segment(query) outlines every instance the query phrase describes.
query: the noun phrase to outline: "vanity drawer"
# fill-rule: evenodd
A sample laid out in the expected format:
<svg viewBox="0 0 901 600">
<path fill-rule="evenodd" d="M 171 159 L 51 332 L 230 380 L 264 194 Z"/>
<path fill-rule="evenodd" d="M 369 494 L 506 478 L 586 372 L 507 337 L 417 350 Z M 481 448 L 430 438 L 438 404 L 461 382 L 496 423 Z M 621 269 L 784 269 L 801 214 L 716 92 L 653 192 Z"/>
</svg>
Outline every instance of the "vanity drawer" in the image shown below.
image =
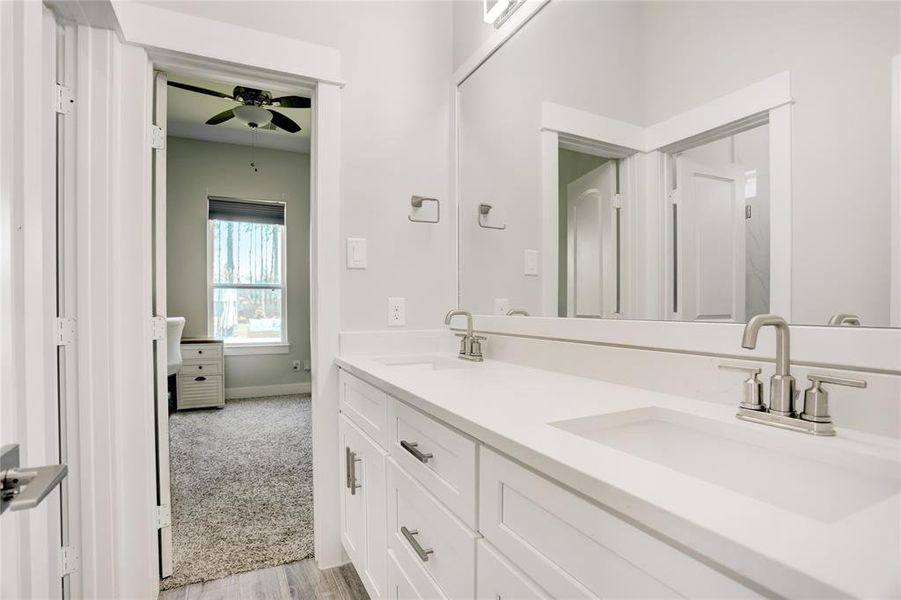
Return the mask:
<svg viewBox="0 0 901 600">
<path fill-rule="evenodd" d="M 482 446 L 480 454 L 480 530 L 487 540 L 553 598 L 609 597 L 626 598 L 746 598 L 759 596 L 735 581 L 577 495 Z"/>
<path fill-rule="evenodd" d="M 340 399 L 340 409 L 344 415 L 374 440 L 383 448 L 388 448 L 388 408 L 389 398 L 386 393 L 341 369 L 339 373 Z"/>
<path fill-rule="evenodd" d="M 514 566 L 484 539 L 480 539 L 477 543 L 477 592 L 476 596 L 478 600 L 496 600 L 500 599 L 521 600 L 552 600 L 549 596 L 542 590 L 527 576 Z"/>
<path fill-rule="evenodd" d="M 398 400 L 392 400 L 390 408 L 390 419 L 391 441 L 389 451 L 393 458 L 422 485 L 459 517 L 473 530 L 477 529 L 476 492 L 476 458 L 477 446 L 475 441 L 455 431 Z"/>
<path fill-rule="evenodd" d="M 186 362 L 189 361 L 218 360 L 222 358 L 223 354 L 223 348 L 221 343 L 211 343 L 209 344 L 182 344 L 181 347 L 182 360 Z"/>
<path fill-rule="evenodd" d="M 179 375 L 191 378 L 198 376 L 221 375 L 222 373 L 222 363 L 221 362 L 209 362 L 187 363 L 183 363 L 179 371 Z"/>
<path fill-rule="evenodd" d="M 177 391 L 177 409 L 219 406 L 224 406 L 223 386 L 222 375 L 209 376 L 200 375 L 192 377 L 179 376 Z"/>
<path fill-rule="evenodd" d="M 416 569 L 434 581 L 444 595 L 457 600 L 473 599 L 475 591 L 475 546 L 477 535 L 471 531 L 392 460 L 388 460 L 388 515 L 389 547 L 397 557 L 399 563 L 414 581 Z"/>
<path fill-rule="evenodd" d="M 420 566 L 414 564 L 405 568 L 400 565 L 397 557 L 392 550 L 388 550 L 388 582 L 387 591 L 385 596 L 386 600 L 448 600 L 430 577 Z"/>
</svg>

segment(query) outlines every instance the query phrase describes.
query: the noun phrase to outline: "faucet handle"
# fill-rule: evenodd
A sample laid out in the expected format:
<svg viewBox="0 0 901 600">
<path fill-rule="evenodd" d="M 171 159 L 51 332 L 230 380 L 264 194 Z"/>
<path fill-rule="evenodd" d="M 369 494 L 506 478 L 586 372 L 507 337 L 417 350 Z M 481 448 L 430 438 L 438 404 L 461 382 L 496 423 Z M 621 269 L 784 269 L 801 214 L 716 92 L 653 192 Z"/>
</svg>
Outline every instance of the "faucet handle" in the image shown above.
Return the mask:
<svg viewBox="0 0 901 600">
<path fill-rule="evenodd" d="M 718 364 L 718 368 L 724 370 L 729 370 L 741 372 L 745 372 L 755 376 L 760 374 L 762 371 L 760 367 L 756 367 L 748 366 L 742 364 L 730 363 L 724 363 L 719 365 Z"/>
<path fill-rule="evenodd" d="M 821 384 L 831 384 L 859 388 L 866 388 L 868 383 L 864 380 L 840 377 L 812 373 L 807 376 L 811 386 L 804 391 L 804 407 L 800 415 L 801 419 L 818 423 L 831 423 L 832 419 L 829 413 L 828 399 L 829 395 L 828 390 L 822 389 Z"/>
<path fill-rule="evenodd" d="M 858 388 L 867 388 L 867 381 L 858 379 L 838 377 L 812 373 L 808 375 L 808 380 L 812 382 L 812 386 L 818 387 L 820 383 L 825 383 Z"/>
<path fill-rule="evenodd" d="M 766 408 L 762 401 L 763 397 L 763 385 L 757 377 L 761 372 L 761 368 L 732 363 L 718 364 L 718 368 L 725 370 L 729 370 L 748 373 L 749 377 L 743 381 L 742 388 L 742 400 L 739 405 L 740 408 L 752 411 L 764 411 Z"/>
</svg>

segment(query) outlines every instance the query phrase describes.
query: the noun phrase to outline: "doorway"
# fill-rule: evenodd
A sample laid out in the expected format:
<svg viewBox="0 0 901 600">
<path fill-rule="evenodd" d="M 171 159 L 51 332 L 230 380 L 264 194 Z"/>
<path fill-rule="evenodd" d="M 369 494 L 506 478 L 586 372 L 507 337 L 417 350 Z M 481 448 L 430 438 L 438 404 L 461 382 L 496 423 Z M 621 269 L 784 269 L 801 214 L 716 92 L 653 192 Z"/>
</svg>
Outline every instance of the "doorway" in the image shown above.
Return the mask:
<svg viewBox="0 0 901 600">
<path fill-rule="evenodd" d="M 156 74 L 155 123 L 166 134 L 154 146 L 154 313 L 167 317 L 166 345 L 158 340 L 155 353 L 158 454 L 158 501 L 161 507 L 160 532 L 161 589 L 168 589 L 312 558 L 314 553 L 313 517 L 310 308 L 311 99 L 306 94 L 225 77 L 170 73 Z"/>
</svg>

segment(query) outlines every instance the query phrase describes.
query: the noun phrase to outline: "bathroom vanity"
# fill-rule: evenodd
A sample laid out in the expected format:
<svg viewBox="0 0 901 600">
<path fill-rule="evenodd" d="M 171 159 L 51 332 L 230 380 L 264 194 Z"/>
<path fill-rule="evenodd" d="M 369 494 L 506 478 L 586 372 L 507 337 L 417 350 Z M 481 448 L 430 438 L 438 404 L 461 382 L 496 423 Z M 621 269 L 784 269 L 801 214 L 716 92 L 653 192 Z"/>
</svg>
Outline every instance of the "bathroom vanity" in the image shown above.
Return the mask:
<svg viewBox="0 0 901 600">
<path fill-rule="evenodd" d="M 901 481 L 897 444 L 879 437 L 845 431 L 837 438 L 822 438 L 736 420 L 733 407 L 492 360 L 477 364 L 438 354 L 389 357 L 340 357 L 341 523 L 343 544 L 373 598 L 473 598 L 710 597 L 893 597 L 899 594 L 898 504 Z"/>
</svg>

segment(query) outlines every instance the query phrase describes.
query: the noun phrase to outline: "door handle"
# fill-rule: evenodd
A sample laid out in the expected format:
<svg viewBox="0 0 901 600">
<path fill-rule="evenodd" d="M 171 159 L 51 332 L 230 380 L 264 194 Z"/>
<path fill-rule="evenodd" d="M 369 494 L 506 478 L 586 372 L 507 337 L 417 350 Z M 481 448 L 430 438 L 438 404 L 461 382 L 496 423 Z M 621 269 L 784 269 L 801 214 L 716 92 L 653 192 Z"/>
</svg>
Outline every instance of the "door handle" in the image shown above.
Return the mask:
<svg viewBox="0 0 901 600">
<path fill-rule="evenodd" d="M 401 532 L 402 534 L 423 562 L 428 562 L 430 554 L 435 553 L 433 548 L 424 549 L 415 538 L 414 536 L 418 534 L 418 530 L 410 530 L 405 526 L 401 526 Z"/>
<path fill-rule="evenodd" d="M 51 465 L 32 468 L 19 468 L 19 448 L 17 444 L 3 446 L 0 450 L 0 514 L 8 508 L 12 510 L 24 510 L 36 507 L 56 486 L 67 474 L 67 466 L 63 464 Z"/>
<path fill-rule="evenodd" d="M 413 455 L 416 459 L 422 463 L 426 463 L 433 458 L 433 453 L 424 453 L 418 449 L 418 442 L 409 442 L 405 440 L 401 440 L 400 445 L 408 452 Z"/>
</svg>

